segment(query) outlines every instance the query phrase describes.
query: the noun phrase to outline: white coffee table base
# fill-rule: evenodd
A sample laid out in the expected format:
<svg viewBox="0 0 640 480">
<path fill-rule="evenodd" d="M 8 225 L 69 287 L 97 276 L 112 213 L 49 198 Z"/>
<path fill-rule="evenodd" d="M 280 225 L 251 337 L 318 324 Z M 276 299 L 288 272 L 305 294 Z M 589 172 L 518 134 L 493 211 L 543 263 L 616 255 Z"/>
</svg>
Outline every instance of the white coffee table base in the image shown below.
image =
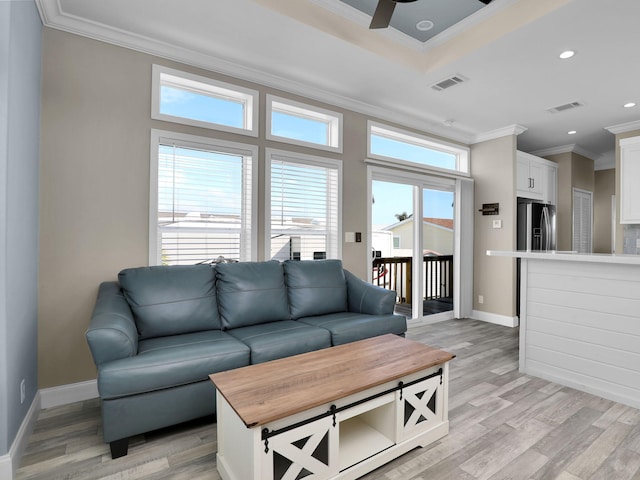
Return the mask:
<svg viewBox="0 0 640 480">
<path fill-rule="evenodd" d="M 448 363 L 430 368 L 346 397 L 334 402 L 263 425 L 247 428 L 221 394 L 217 393 L 217 440 L 218 444 L 217 467 L 223 480 L 295 480 L 301 472 L 313 479 L 356 479 L 417 447 L 423 447 L 447 435 L 449 429 L 448 414 Z"/>
</svg>

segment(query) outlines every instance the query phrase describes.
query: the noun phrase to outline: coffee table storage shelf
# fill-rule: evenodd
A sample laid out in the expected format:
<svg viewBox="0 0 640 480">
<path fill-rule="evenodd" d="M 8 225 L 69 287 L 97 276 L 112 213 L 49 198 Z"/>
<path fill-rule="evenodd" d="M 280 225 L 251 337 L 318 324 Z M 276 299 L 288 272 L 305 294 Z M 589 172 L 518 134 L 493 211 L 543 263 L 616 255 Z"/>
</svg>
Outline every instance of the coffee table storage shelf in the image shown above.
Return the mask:
<svg viewBox="0 0 640 480">
<path fill-rule="evenodd" d="M 299 478 L 320 479 L 355 479 L 418 446 L 425 446 L 448 434 L 447 395 L 448 363 L 444 362 L 365 389 L 320 405 L 262 423 L 247 426 L 218 388 L 217 398 L 218 412 L 217 418 L 218 440 L 217 467 L 223 480 L 294 480 Z M 326 381 L 326 389 L 332 389 L 330 377 Z M 322 378 L 322 374 L 314 369 L 314 376 Z M 214 374 L 211 379 L 216 383 Z"/>
</svg>

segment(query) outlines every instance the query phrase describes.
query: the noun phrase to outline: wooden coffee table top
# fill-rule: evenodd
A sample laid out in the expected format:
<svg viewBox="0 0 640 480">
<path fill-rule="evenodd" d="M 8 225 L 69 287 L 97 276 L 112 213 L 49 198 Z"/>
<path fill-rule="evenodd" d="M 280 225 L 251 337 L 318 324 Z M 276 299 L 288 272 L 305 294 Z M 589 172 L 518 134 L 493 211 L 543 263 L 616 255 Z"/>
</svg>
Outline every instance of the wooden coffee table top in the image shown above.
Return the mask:
<svg viewBox="0 0 640 480">
<path fill-rule="evenodd" d="M 419 371 L 447 362 L 456 357 L 451 353 L 391 334 L 360 341 L 210 375 L 210 379 L 248 428 L 262 425 L 331 402 Z"/>
</svg>

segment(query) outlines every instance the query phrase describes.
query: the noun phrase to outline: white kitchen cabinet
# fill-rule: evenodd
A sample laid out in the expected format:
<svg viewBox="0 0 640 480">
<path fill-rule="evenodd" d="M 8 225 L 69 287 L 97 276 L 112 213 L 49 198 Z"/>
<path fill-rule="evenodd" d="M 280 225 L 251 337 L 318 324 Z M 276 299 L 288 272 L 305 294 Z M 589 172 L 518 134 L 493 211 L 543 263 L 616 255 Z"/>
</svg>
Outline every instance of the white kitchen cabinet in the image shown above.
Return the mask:
<svg viewBox="0 0 640 480">
<path fill-rule="evenodd" d="M 543 189 L 543 201 L 549 204 L 553 205 L 557 205 L 557 171 L 558 169 L 557 164 L 549 165 L 547 163 L 544 167 L 543 180 L 544 180 Z"/>
<path fill-rule="evenodd" d="M 556 205 L 557 165 L 553 162 L 519 151 L 517 151 L 517 164 L 516 175 L 517 181 L 516 188 L 518 197 L 528 198 Z"/>
<path fill-rule="evenodd" d="M 625 224 L 640 224 L 640 190 L 638 187 L 638 179 L 640 179 L 640 136 L 636 136 L 620 140 L 620 206 L 620 223 Z"/>
</svg>

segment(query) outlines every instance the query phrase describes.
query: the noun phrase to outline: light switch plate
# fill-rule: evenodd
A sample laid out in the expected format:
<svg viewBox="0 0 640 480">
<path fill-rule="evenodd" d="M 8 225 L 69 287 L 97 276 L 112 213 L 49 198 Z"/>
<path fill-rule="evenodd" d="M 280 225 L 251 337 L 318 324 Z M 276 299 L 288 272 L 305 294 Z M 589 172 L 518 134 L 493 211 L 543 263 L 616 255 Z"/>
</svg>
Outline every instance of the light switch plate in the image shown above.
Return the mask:
<svg viewBox="0 0 640 480">
<path fill-rule="evenodd" d="M 492 225 L 494 229 L 498 229 L 502 228 L 502 220 L 498 219 L 497 220 L 493 220 Z"/>
</svg>

